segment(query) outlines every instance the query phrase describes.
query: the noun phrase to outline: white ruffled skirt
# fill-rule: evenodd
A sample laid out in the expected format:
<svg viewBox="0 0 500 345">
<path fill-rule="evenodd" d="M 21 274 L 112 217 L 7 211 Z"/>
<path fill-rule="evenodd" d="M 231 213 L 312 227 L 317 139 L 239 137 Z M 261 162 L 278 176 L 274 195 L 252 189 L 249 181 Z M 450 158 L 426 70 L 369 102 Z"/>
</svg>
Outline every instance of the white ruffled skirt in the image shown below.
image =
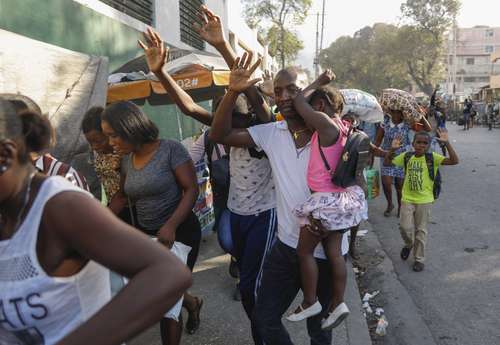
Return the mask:
<svg viewBox="0 0 500 345">
<path fill-rule="evenodd" d="M 320 221 L 325 229 L 331 231 L 345 231 L 352 227 L 361 223 L 361 221 L 368 219 L 368 212 L 367 202 L 363 190 L 358 186 L 347 187 L 346 192 L 318 192 L 314 193 L 303 203 L 299 205 L 293 210 L 293 214 L 297 217 L 301 226 L 310 224 L 308 218 L 310 216 Z"/>
</svg>

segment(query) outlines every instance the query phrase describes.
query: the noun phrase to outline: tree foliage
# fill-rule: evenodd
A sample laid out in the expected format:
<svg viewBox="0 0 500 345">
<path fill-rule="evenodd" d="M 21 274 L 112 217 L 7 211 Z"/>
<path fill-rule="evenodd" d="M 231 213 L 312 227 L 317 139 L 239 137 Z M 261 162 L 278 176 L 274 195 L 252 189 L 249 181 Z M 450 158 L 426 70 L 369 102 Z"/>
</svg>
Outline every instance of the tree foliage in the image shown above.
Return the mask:
<svg viewBox="0 0 500 345">
<path fill-rule="evenodd" d="M 451 28 L 460 8 L 461 4 L 459 0 L 408 0 L 401 7 L 404 18 L 410 22 L 410 25 L 406 25 L 400 28 L 398 41 L 401 46 L 401 58 L 407 66 L 408 72 L 414 83 L 426 94 L 431 95 L 435 84 L 442 78 L 444 71 L 444 59 L 446 36 L 447 31 Z"/>
<path fill-rule="evenodd" d="M 408 0 L 403 4 L 401 6 L 401 11 L 405 19 L 419 29 L 426 31 L 434 36 L 435 40 L 442 40 L 445 32 L 450 28 L 453 23 L 454 19 L 458 13 L 461 5 L 459 0 Z"/>
<path fill-rule="evenodd" d="M 312 4 L 312 0 L 244 0 L 244 8 L 246 20 L 250 27 L 257 28 L 264 36 L 267 42 L 270 46 L 270 51 L 280 62 L 282 68 L 295 60 L 299 51 L 303 48 L 303 44 L 291 27 L 302 24 L 307 16 Z"/>
<path fill-rule="evenodd" d="M 400 7 L 406 24 L 399 26 L 384 24 L 376 24 L 372 27 L 366 27 L 355 33 L 353 37 L 341 37 L 321 53 L 320 62 L 324 68 L 333 68 L 337 76 L 337 81 L 344 87 L 360 88 L 375 93 L 386 87 L 406 88 L 414 84 L 426 94 L 431 95 L 435 84 L 442 79 L 444 68 L 444 54 L 446 35 L 460 7 L 460 0 L 408 0 Z"/>
<path fill-rule="evenodd" d="M 392 25 L 384 24 L 376 24 L 372 27 L 366 27 L 355 33 L 353 37 L 345 36 L 338 39 L 327 48 L 321 52 L 320 61 L 323 68 L 332 68 L 337 77 L 337 83 L 344 88 L 356 88 L 365 90 L 372 93 L 376 93 L 382 89 L 390 87 L 405 88 L 410 85 L 404 64 L 393 58 L 398 52 L 396 41 L 398 28 Z"/>
</svg>

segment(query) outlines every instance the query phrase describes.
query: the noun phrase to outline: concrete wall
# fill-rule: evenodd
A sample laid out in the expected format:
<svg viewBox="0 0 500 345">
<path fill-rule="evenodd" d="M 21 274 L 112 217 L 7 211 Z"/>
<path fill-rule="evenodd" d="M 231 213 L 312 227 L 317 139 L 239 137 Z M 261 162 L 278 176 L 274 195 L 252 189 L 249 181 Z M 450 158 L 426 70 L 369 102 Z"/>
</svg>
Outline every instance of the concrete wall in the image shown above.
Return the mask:
<svg viewBox="0 0 500 345">
<path fill-rule="evenodd" d="M 155 0 L 155 27 L 163 38 L 169 43 L 180 48 L 187 49 L 194 49 L 181 41 L 180 30 L 180 19 L 179 0 Z M 204 3 L 216 13 L 220 16 L 226 30 L 226 38 L 228 33 L 227 27 L 227 0 L 208 0 Z M 207 44 L 206 47 L 206 51 L 216 53 L 214 48 Z"/>
<path fill-rule="evenodd" d="M 137 47 L 137 41 L 146 25 L 135 19 L 125 15 L 97 0 L 0 0 L 0 28 L 34 39 L 68 49 L 90 55 L 107 56 L 109 60 L 110 72 L 143 52 Z M 199 132 L 200 124 L 182 115 L 175 106 L 159 106 L 153 107 L 146 105 L 142 108 L 159 126 L 162 137 L 181 139 L 191 136 Z M 210 108 L 210 103 L 206 102 L 202 105 Z M 164 25 L 163 30 L 167 32 L 168 26 Z M 179 45 L 179 42 L 172 42 L 173 45 Z M 179 25 L 178 17 L 174 22 Z M 156 0 L 159 3 L 167 0 Z M 179 2 L 171 0 L 171 4 Z M 163 4 L 166 9 L 168 4 Z"/>
<path fill-rule="evenodd" d="M 268 47 L 261 44 L 258 39 L 257 30 L 251 29 L 245 22 L 243 14 L 243 7 L 240 1 L 235 0 L 228 2 L 228 13 L 231 13 L 228 19 L 228 25 L 231 36 L 232 45 L 238 55 L 242 55 L 245 51 L 247 47 L 263 58 L 262 66 L 262 70 L 268 69 L 274 71 L 275 69 L 274 59 L 268 54 Z"/>
<path fill-rule="evenodd" d="M 500 50 L 500 27 L 491 28 L 487 27 L 477 27 L 473 28 L 458 28 L 457 45 L 457 55 L 488 55 L 492 52 L 486 51 L 486 46 L 492 46 L 494 51 L 496 50 Z"/>
<path fill-rule="evenodd" d="M 457 74 L 456 85 L 456 92 L 460 95 L 468 95 L 479 91 L 479 89 L 489 84 L 491 75 L 495 75 L 500 74 L 500 61 L 492 65 L 490 57 L 492 53 L 500 51 L 500 27 L 476 27 L 472 28 L 457 28 L 456 59 L 448 57 L 449 61 L 453 61 L 450 66 L 451 71 L 456 70 Z M 449 47 L 453 45 L 452 36 L 450 36 Z M 446 89 L 452 90 L 451 83 Z M 454 50 L 450 49 L 450 52 Z"/>
</svg>

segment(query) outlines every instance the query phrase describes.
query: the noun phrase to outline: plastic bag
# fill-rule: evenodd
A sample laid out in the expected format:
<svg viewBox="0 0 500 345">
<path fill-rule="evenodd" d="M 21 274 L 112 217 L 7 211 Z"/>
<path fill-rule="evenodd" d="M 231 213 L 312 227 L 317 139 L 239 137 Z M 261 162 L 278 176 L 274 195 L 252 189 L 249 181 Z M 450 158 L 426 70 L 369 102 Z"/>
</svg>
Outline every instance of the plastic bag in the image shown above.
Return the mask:
<svg viewBox="0 0 500 345">
<path fill-rule="evenodd" d="M 187 259 L 188 255 L 192 248 L 191 247 L 179 242 L 174 242 L 174 243 L 170 251 L 177 257 L 185 264 L 187 263 Z M 168 311 L 164 315 L 165 318 L 169 318 L 178 321 L 181 312 L 183 300 L 182 296 L 177 303 Z M 156 237 L 151 238 L 156 241 L 158 241 Z M 125 278 L 125 284 L 129 282 Z"/>
<path fill-rule="evenodd" d="M 385 336 L 387 332 L 387 328 L 389 324 L 385 316 L 386 315 L 382 315 L 378 321 L 375 333 L 379 336 Z"/>
<path fill-rule="evenodd" d="M 366 181 L 367 189 L 367 200 L 371 200 L 375 198 L 380 195 L 380 186 L 379 171 L 375 169 L 366 169 L 365 172 Z"/>
<path fill-rule="evenodd" d="M 187 263 L 187 259 L 188 255 L 192 248 L 191 247 L 179 242 L 174 242 L 174 243 L 170 251 L 181 260 L 185 264 Z M 164 315 L 165 318 L 169 318 L 178 321 L 179 316 L 181 312 L 183 300 L 182 296 L 179 301 Z"/>
<path fill-rule="evenodd" d="M 360 90 L 354 89 L 342 89 L 340 91 L 345 99 L 344 108 L 342 114 L 343 115 L 350 113 L 357 115 L 358 119 L 361 121 L 372 123 L 383 122 L 384 114 L 381 106 L 377 100 L 375 96 Z"/>
</svg>

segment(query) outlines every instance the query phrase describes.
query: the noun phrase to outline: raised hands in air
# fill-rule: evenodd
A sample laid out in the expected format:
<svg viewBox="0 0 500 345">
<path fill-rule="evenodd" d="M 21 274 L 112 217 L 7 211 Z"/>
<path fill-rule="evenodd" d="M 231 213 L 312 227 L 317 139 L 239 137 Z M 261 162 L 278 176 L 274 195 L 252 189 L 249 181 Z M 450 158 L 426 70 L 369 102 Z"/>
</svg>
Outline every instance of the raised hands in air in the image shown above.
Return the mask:
<svg viewBox="0 0 500 345">
<path fill-rule="evenodd" d="M 316 83 L 320 86 L 328 85 L 329 84 L 336 79 L 336 75 L 334 73 L 331 69 L 327 69 L 316 79 Z"/>
<path fill-rule="evenodd" d="M 150 28 L 148 28 L 146 32 L 143 33 L 144 38 L 147 44 L 146 44 L 140 40 L 137 41 L 139 45 L 144 51 L 148 66 L 151 72 L 155 73 L 160 72 L 166 62 L 168 54 L 168 48 L 164 44 L 159 34 Z"/>
<path fill-rule="evenodd" d="M 252 66 L 253 53 L 249 53 L 245 52 L 241 58 L 239 57 L 236 59 L 231 69 L 229 84 L 229 90 L 236 92 L 241 93 L 261 80 L 261 78 L 250 79 L 254 73 L 261 63 L 260 57 Z"/>
<path fill-rule="evenodd" d="M 204 40 L 208 43 L 215 47 L 218 45 L 224 44 L 225 42 L 222 23 L 220 17 L 216 15 L 209 9 L 203 4 L 200 8 L 199 19 L 200 17 L 200 23 L 193 23 L 194 28 L 202 38 Z"/>
<path fill-rule="evenodd" d="M 441 142 L 445 143 L 449 141 L 449 137 L 448 132 L 445 128 L 437 128 L 436 133 L 437 131 L 438 136 L 436 136 L 436 139 Z"/>
</svg>

